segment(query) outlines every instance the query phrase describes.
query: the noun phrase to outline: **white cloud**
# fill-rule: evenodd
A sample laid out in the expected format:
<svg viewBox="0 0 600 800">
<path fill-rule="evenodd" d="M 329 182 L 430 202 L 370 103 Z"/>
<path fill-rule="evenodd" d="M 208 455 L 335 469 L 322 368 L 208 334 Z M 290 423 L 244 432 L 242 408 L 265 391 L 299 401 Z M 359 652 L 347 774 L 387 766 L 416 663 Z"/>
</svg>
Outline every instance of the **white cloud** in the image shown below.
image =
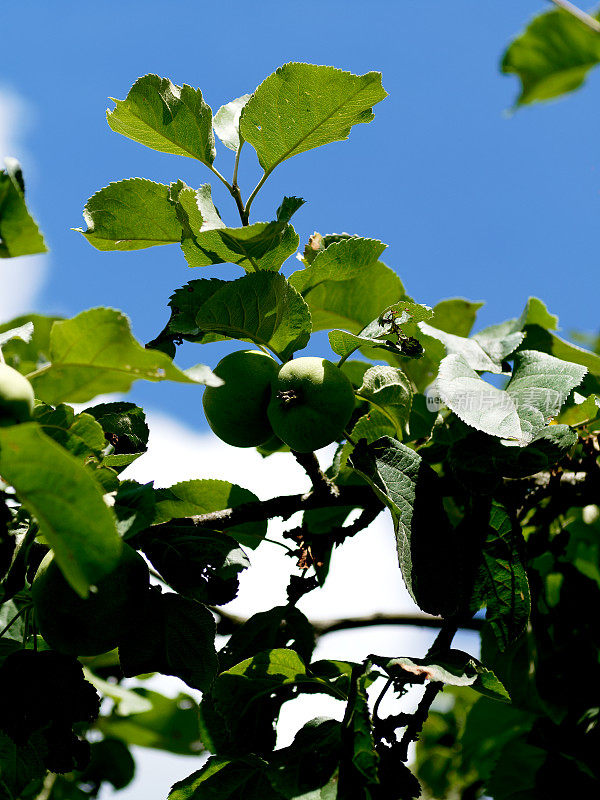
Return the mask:
<svg viewBox="0 0 600 800">
<path fill-rule="evenodd" d="M 36 301 L 48 270 L 48 258 L 45 254 L 0 260 L 0 322 L 7 321 L 16 316 L 36 308 Z M 26 163 L 26 167 L 31 165 L 31 160 L 25 152 L 22 143 L 23 134 L 31 118 L 30 109 L 24 100 L 12 90 L 0 87 L 0 166 L 5 156 L 12 156 Z M 28 173 L 26 168 L 25 177 L 26 182 Z"/>
</svg>

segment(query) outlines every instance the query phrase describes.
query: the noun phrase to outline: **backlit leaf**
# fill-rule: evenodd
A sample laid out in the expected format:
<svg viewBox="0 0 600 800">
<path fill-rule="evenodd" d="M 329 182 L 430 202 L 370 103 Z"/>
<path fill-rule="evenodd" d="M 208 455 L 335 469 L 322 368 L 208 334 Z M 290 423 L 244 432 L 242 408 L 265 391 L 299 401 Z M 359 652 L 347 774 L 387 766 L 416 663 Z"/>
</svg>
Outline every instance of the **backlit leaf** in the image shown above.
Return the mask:
<svg viewBox="0 0 600 800">
<path fill-rule="evenodd" d="M 115 100 L 115 109 L 107 112 L 107 121 L 112 130 L 156 150 L 167 153 L 195 158 L 208 165 L 212 164 L 216 154 L 212 124 L 212 111 L 203 99 L 201 91 L 185 84 L 180 87 L 167 80 L 151 73 L 140 78 L 134 83 L 125 100 Z"/>
<path fill-rule="evenodd" d="M 304 348 L 308 342 L 311 330 L 311 322 L 309 310 L 305 302 L 281 274 L 261 272 L 255 274 L 249 274 L 235 281 L 226 282 L 199 307 L 196 317 L 197 329 L 204 334 L 203 341 L 216 341 L 223 338 L 230 338 L 253 342 L 267 347 L 284 361 L 294 352 Z"/>
<path fill-rule="evenodd" d="M 325 249 L 319 251 L 314 259 L 306 269 L 296 271 L 291 275 L 289 280 L 296 290 L 302 293 L 314 288 L 325 281 L 343 281 L 348 280 L 361 273 L 364 269 L 377 263 L 381 255 L 387 246 L 377 240 L 355 237 L 351 237 L 331 244 Z"/>
<path fill-rule="evenodd" d="M 173 204 L 169 200 L 169 186 L 139 178 L 132 178 L 113 183 L 101 189 L 88 200 L 84 208 L 83 215 L 88 229 L 77 228 L 95 248 L 102 251 L 115 250 L 136 250 L 158 245 L 179 243 L 182 236 L 182 227 Z"/>
<path fill-rule="evenodd" d="M 211 479 L 196 479 L 178 483 L 170 487 L 156 490 L 156 524 L 167 522 L 172 519 L 178 519 L 217 511 L 249 502 L 258 502 L 256 495 L 246 489 L 223 480 Z M 255 549 L 266 535 L 267 521 L 256 521 L 228 528 L 226 532 L 243 545 Z"/>
<path fill-rule="evenodd" d="M 371 72 L 360 77 L 332 67 L 293 62 L 284 65 L 262 82 L 243 109 L 240 122 L 240 133 L 256 150 L 260 164 L 266 172 L 270 172 L 281 162 L 297 154 L 330 142 L 347 139 L 353 124 L 370 122 L 373 118 L 372 106 L 387 96 L 381 84 L 381 73 Z"/>
<path fill-rule="evenodd" d="M 240 115 L 243 108 L 251 97 L 249 93 L 235 99 L 224 105 L 218 110 L 214 116 L 213 123 L 214 130 L 224 145 L 235 152 L 239 149 L 242 140 L 240 136 L 239 125 Z"/>
<path fill-rule="evenodd" d="M 95 308 L 81 313 L 72 319 L 55 323 L 50 334 L 49 365 L 30 377 L 37 397 L 51 404 L 56 404 L 67 400 L 71 402 L 85 402 L 102 393 L 128 391 L 135 380 L 140 379 L 152 381 L 172 380 L 177 382 L 219 385 L 219 381 L 208 367 L 197 373 L 193 379 L 177 368 L 168 356 L 158 351 L 145 349 L 132 336 L 128 319 L 121 312 L 107 308 Z"/>
</svg>

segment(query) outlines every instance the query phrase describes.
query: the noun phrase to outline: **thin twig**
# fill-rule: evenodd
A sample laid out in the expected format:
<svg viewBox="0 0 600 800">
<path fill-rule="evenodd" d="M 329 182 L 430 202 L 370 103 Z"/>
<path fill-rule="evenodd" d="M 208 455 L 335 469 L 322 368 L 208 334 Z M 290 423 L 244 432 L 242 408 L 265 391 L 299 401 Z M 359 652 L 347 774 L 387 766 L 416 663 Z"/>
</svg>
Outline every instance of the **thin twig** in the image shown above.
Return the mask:
<svg viewBox="0 0 600 800">
<path fill-rule="evenodd" d="M 387 681 L 379 695 L 374 705 L 373 711 L 373 715 L 374 720 L 379 720 L 379 708 L 384 697 L 389 689 L 393 685 L 394 680 L 391 676 Z"/>
<path fill-rule="evenodd" d="M 408 757 L 408 749 L 411 742 L 417 740 L 427 719 L 432 704 L 437 694 L 444 689 L 444 683 L 431 681 L 427 686 L 416 710 L 412 715 L 411 720 L 405 730 L 399 745 L 399 757 L 402 761 L 406 761 Z M 458 624 L 453 620 L 445 620 L 439 633 L 427 653 L 427 658 L 450 647 L 454 636 L 458 629 Z"/>
<path fill-rule="evenodd" d="M 281 496 L 262 501 L 252 501 L 238 506 L 153 526 L 139 533 L 135 538 L 138 542 L 146 534 L 153 536 L 162 531 L 173 531 L 179 526 L 213 530 L 224 530 L 244 523 L 262 521 L 277 517 L 289 519 L 295 512 L 326 507 L 347 507 L 368 508 L 381 505 L 369 487 L 357 486 L 339 487 L 339 493 L 335 496 L 314 492 L 303 494 Z"/>
<path fill-rule="evenodd" d="M 244 213 L 247 219 L 249 219 L 249 214 L 252 203 L 258 193 L 270 175 L 272 170 L 268 171 L 265 171 L 254 190 L 252 192 L 246 204 L 244 209 Z"/>
<path fill-rule="evenodd" d="M 318 621 L 312 623 L 316 636 L 322 636 L 338 631 L 382 625 L 411 626 L 434 629 L 442 628 L 444 620 L 437 617 L 421 614 L 388 614 L 381 613 L 368 616 Z M 459 627 L 463 630 L 480 631 L 484 623 L 483 619 L 476 618 L 462 621 Z"/>
<path fill-rule="evenodd" d="M 304 453 L 292 451 L 292 453 L 301 467 L 304 469 L 311 481 L 315 493 L 321 493 L 328 497 L 337 497 L 339 494 L 339 488 L 327 478 L 322 471 L 317 457 L 314 452 Z"/>
<path fill-rule="evenodd" d="M 215 168 L 211 164 L 207 164 L 208 167 L 215 175 L 227 188 L 231 192 L 232 188 L 231 186 L 224 176 Z"/>
<path fill-rule="evenodd" d="M 7 631 L 11 628 L 14 623 L 28 608 L 28 606 L 23 606 L 13 617 L 7 624 L 0 632 L 0 638 L 2 638 Z"/>
<path fill-rule="evenodd" d="M 567 0 L 551 0 L 554 4 L 576 18 L 596 33 L 600 33 L 600 22 L 590 15 L 583 11 Z"/>
<path fill-rule="evenodd" d="M 430 708 L 436 696 L 443 688 L 443 684 L 438 682 L 431 682 L 427 686 L 416 710 L 413 714 L 410 722 L 407 726 L 401 740 L 397 754 L 399 759 L 405 762 L 408 758 L 408 749 L 411 742 L 416 740 L 421 732 L 424 724 L 428 716 Z"/>
<path fill-rule="evenodd" d="M 317 637 L 321 637 L 338 631 L 383 625 L 410 626 L 433 629 L 440 629 L 444 624 L 444 620 L 437 617 L 421 614 L 389 614 L 379 613 L 367 616 L 314 621 L 310 622 Z M 211 610 L 219 616 L 218 632 L 223 635 L 228 635 L 245 623 L 247 619 L 213 606 Z M 484 619 L 472 619 L 461 622 L 459 627 L 464 630 L 479 631 L 483 625 Z"/>
<path fill-rule="evenodd" d="M 244 141 L 240 136 L 240 143 L 237 149 L 236 153 L 233 173 L 232 182 L 232 187 L 237 187 L 238 167 L 239 169 L 240 156 Z"/>
</svg>

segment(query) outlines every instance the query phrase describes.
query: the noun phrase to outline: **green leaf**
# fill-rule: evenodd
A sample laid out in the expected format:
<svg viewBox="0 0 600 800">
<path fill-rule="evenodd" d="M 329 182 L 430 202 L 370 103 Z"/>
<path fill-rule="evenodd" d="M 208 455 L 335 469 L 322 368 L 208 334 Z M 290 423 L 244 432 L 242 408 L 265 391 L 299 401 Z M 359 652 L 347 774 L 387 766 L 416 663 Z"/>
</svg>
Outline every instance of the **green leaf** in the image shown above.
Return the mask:
<svg viewBox="0 0 600 800">
<path fill-rule="evenodd" d="M 182 226 L 177 215 L 175 206 L 170 202 L 170 186 L 139 178 L 133 178 L 112 183 L 101 189 L 88 200 L 84 208 L 83 214 L 87 229 L 77 228 L 96 249 L 103 251 L 121 250 L 126 251 L 141 249 L 157 245 L 180 243 L 182 235 Z"/>
<path fill-rule="evenodd" d="M 443 508 L 437 475 L 414 450 L 389 437 L 384 437 L 369 446 L 360 441 L 350 457 L 350 464 L 367 480 L 383 503 L 390 509 L 394 523 L 400 567 L 408 591 L 419 606 L 430 613 L 446 615 L 456 609 L 457 597 L 456 579 L 453 574 L 455 558 L 452 532 Z"/>
<path fill-rule="evenodd" d="M 199 602 L 222 605 L 232 600 L 237 594 L 239 586 L 239 573 L 251 565 L 245 553 L 234 539 L 226 534 L 215 531 L 199 531 L 192 526 L 174 526 L 156 535 L 146 532 L 142 539 L 141 548 L 161 577 L 179 594 Z"/>
<path fill-rule="evenodd" d="M 519 416 L 525 442 L 530 442 L 544 426 L 547 421 L 555 417 L 559 412 L 571 391 L 579 385 L 587 372 L 586 368 L 537 351 L 523 350 L 516 354 L 513 374 L 507 389 L 507 393 L 513 401 Z"/>
<path fill-rule="evenodd" d="M 521 92 L 516 101 L 517 106 L 554 98 L 579 88 L 584 82 L 589 70 L 600 62 L 600 39 L 598 34 L 572 15 L 558 9 L 536 16 L 523 33 L 512 42 L 503 56 L 501 68 L 505 74 L 516 74 L 521 82 Z"/>
<path fill-rule="evenodd" d="M 240 134 L 256 149 L 260 165 L 268 174 L 281 162 L 297 154 L 331 142 L 347 139 L 353 124 L 370 122 L 373 118 L 372 106 L 385 98 L 386 93 L 381 84 L 381 74 L 373 72 L 360 76 L 331 67 L 292 62 L 282 66 L 261 83 L 243 109 L 240 122 Z"/>
<path fill-rule="evenodd" d="M 355 335 L 346 331 L 334 330 L 329 333 L 330 344 L 334 352 L 345 359 L 361 346 L 373 358 L 385 358 L 387 355 L 376 353 L 380 349 L 406 358 L 420 358 L 423 354 L 423 348 L 418 340 L 404 333 L 407 324 L 411 333 L 415 332 L 414 323 L 430 317 L 433 313 L 430 307 L 415 303 L 407 298 L 389 306 L 360 330 L 359 334 Z"/>
<path fill-rule="evenodd" d="M 410 413 L 412 394 L 412 389 L 408 378 L 402 370 L 387 366 L 374 366 L 365 373 L 362 384 L 357 393 L 358 396 L 363 398 L 376 407 L 391 420 L 400 439 L 404 436 Z"/>
<path fill-rule="evenodd" d="M 411 441 L 429 438 L 437 417 L 437 412 L 429 407 L 425 395 L 418 393 L 412 396 L 408 428 L 409 426 L 409 436 Z"/>
<path fill-rule="evenodd" d="M 145 529 L 153 523 L 156 511 L 155 506 L 155 497 L 152 483 L 142 485 L 132 480 L 120 481 L 115 495 L 113 508 L 117 519 L 117 527 L 120 534 L 126 540 L 131 538 L 137 533 Z"/>
<path fill-rule="evenodd" d="M 516 326 L 515 330 L 522 330 L 528 325 L 537 325 L 549 330 L 556 330 L 559 320 L 557 316 L 550 313 L 543 301 L 535 297 L 529 297 L 524 309 L 519 319 L 515 321 Z"/>
<path fill-rule="evenodd" d="M 324 693 L 339 699 L 345 699 L 344 694 L 328 681 L 315 676 L 309 671 L 296 651 L 289 649 L 274 649 L 258 653 L 219 675 L 213 689 L 213 694 L 218 711 L 228 720 L 243 716 L 250 705 L 274 692 L 295 687 L 299 691 Z"/>
<path fill-rule="evenodd" d="M 96 785 L 104 782 L 112 785 L 114 789 L 120 790 L 129 785 L 135 776 L 135 762 L 127 746 L 119 740 L 110 738 L 99 741 L 92 742 L 90 748 L 90 762 L 78 777 L 80 783 Z M 72 797 L 69 791 L 68 800 L 76 800 L 76 796 Z M 82 800 L 86 795 L 82 793 Z"/>
<path fill-rule="evenodd" d="M 362 675 L 358 678 L 356 696 L 352 713 L 351 723 L 353 736 L 353 747 L 352 762 L 354 766 L 369 784 L 378 784 L 378 767 L 379 757 L 376 750 L 366 688 L 366 676 Z"/>
<path fill-rule="evenodd" d="M 284 800 L 284 796 L 275 790 L 269 780 L 266 769 L 267 763 L 254 754 L 246 757 L 233 760 L 214 756 L 209 759 L 202 769 L 173 785 L 167 800 L 232 800 L 237 797 L 246 800 Z"/>
<path fill-rule="evenodd" d="M 277 213 L 277 219 L 272 222 L 258 222 L 251 225 L 235 228 L 226 227 L 219 218 L 217 223 L 213 216 L 204 220 L 207 211 L 202 212 L 209 204 L 210 197 L 197 204 L 200 210 L 200 224 L 188 214 L 190 221 L 190 229 L 185 233 L 182 243 L 182 250 L 190 267 L 202 267 L 222 263 L 232 263 L 242 267 L 248 272 L 263 271 L 278 271 L 286 259 L 296 251 L 300 239 L 289 222 L 294 213 L 303 205 L 304 201 L 299 198 L 285 198 Z M 187 193 L 193 191 L 186 189 L 178 195 L 186 201 Z"/>
<path fill-rule="evenodd" d="M 5 646 L 8 640 L 12 644 L 16 644 L 16 649 L 22 649 L 26 631 L 25 626 L 24 615 L 16 616 L 20 610 L 18 605 L 12 600 L 0 604 L 0 630 L 4 630 L 7 625 L 16 617 L 17 617 L 8 629 L 1 638 L 0 643 Z M 7 654 L 0 650 L 0 657 Z"/>
<path fill-rule="evenodd" d="M 486 620 L 500 650 L 503 651 L 523 633 L 529 619 L 531 604 L 528 578 L 522 554 L 523 542 L 520 527 L 512 521 L 507 509 L 496 500 L 491 503 L 487 528 L 481 551 L 481 558 L 475 579 L 474 598 L 476 607 L 487 605 Z"/>
<path fill-rule="evenodd" d="M 537 782 L 536 777 L 538 772 L 548 757 L 548 751 L 528 743 L 527 735 L 523 735 L 508 742 L 502 750 L 498 761 L 487 784 L 488 792 L 497 800 L 529 800 L 537 794 L 536 790 Z"/>
<path fill-rule="evenodd" d="M 258 612 L 251 617 L 231 635 L 227 643 L 219 653 L 219 661 L 221 669 L 226 670 L 253 656 L 258 651 L 272 650 L 286 646 L 295 651 L 305 662 L 309 662 L 315 645 L 315 636 L 311 625 L 305 615 L 293 606 L 277 606 L 265 612 Z"/>
<path fill-rule="evenodd" d="M 115 737 L 131 745 L 153 748 L 183 755 L 197 755 L 203 750 L 197 718 L 197 704 L 191 696 L 181 693 L 172 699 L 145 688 L 133 688 L 132 692 L 144 702 L 150 704 L 150 709 L 136 713 L 119 714 L 115 708 L 110 716 L 100 717 L 96 725 L 105 736 Z"/>
<path fill-rule="evenodd" d="M 469 301 L 463 298 L 453 298 L 439 301 L 433 308 L 434 315 L 430 323 L 433 326 L 438 329 L 457 336 L 464 337 L 468 337 L 476 320 L 477 312 L 485 303 L 480 302 L 475 302 Z"/>
<path fill-rule="evenodd" d="M 362 439 L 366 440 L 367 444 L 371 444 L 384 437 L 397 438 L 397 432 L 396 423 L 380 410 L 376 408 L 371 408 L 369 412 L 359 417 L 351 431 L 351 435 L 352 441 L 356 442 Z M 351 442 L 347 440 L 342 447 L 339 459 L 339 468 L 342 473 L 353 450 L 353 446 Z"/>
<path fill-rule="evenodd" d="M 240 135 L 240 117 L 242 110 L 250 98 L 251 94 L 245 94 L 222 106 L 216 113 L 213 120 L 213 127 L 216 133 L 226 147 L 237 152 L 244 140 Z"/>
<path fill-rule="evenodd" d="M 101 678 L 95 674 L 88 668 L 84 666 L 83 671 L 85 680 L 93 685 L 98 693 L 114 702 L 113 712 L 123 717 L 133 714 L 137 714 L 148 711 L 152 709 L 152 703 L 147 699 L 143 697 L 134 690 L 126 688 L 119 684 L 108 681 Z"/>
<path fill-rule="evenodd" d="M 113 452 L 104 455 L 103 464 L 110 466 L 119 471 L 130 464 L 147 450 L 149 432 L 144 411 L 133 403 L 127 402 L 113 402 L 99 404 L 86 410 L 87 413 L 96 419 L 102 428 L 106 441 L 112 445 Z"/>
<path fill-rule="evenodd" d="M 0 474 L 15 490 L 24 507 L 37 519 L 41 533 L 54 551 L 57 561 L 67 580 L 81 596 L 87 597 L 89 586 L 113 569 L 118 563 L 123 544 L 116 531 L 114 515 L 105 503 L 100 488 L 89 471 L 72 455 L 45 435 L 36 423 L 24 423 L 19 425 L 0 429 Z"/>
<path fill-rule="evenodd" d="M 461 747 L 466 762 L 474 765 L 479 776 L 486 781 L 495 765 L 499 752 L 506 743 L 529 731 L 535 718 L 533 714 L 521 710 L 510 704 L 499 704 L 491 699 L 482 697 L 470 708 L 460 740 Z"/>
<path fill-rule="evenodd" d="M 572 426 L 576 426 L 584 424 L 596 419 L 600 413 L 600 396 L 593 394 L 584 399 L 579 394 L 580 399 L 573 404 L 563 408 L 557 419 L 558 425 L 563 424 Z"/>
<path fill-rule="evenodd" d="M 47 751 L 47 745 L 43 734 L 39 732 L 34 733 L 24 744 L 17 745 L 10 736 L 0 730 L 0 788 L 1 796 L 7 800 L 18 798 L 30 782 L 45 775 L 46 771 L 43 760 Z"/>
<path fill-rule="evenodd" d="M 107 112 L 107 121 L 112 130 L 156 150 L 167 153 L 195 158 L 208 165 L 212 165 L 216 154 L 212 124 L 212 111 L 203 99 L 201 91 L 185 84 L 181 87 L 174 84 L 169 80 L 150 73 L 140 78 L 134 83 L 125 100 L 115 100 L 115 109 Z"/>
<path fill-rule="evenodd" d="M 306 293 L 305 298 L 311 313 L 314 331 L 341 327 L 353 333 L 358 333 L 381 313 L 381 309 L 391 305 L 404 296 L 404 289 L 401 281 L 394 271 L 381 262 L 366 267 L 352 279 L 341 281 L 326 281 Z"/>
<path fill-rule="evenodd" d="M 462 355 L 452 354 L 446 356 L 441 363 L 434 390 L 440 397 L 444 404 L 468 425 L 491 435 L 502 438 L 520 440 L 523 434 L 518 413 L 513 401 L 504 390 L 499 389 L 481 379 L 468 363 Z"/>
<path fill-rule="evenodd" d="M 500 364 L 512 354 L 517 348 L 521 346 L 525 337 L 525 332 L 528 326 L 537 326 L 546 330 L 554 330 L 558 324 L 558 317 L 549 313 L 544 303 L 537 298 L 530 296 L 521 315 L 518 319 L 508 320 L 502 323 L 490 326 L 477 333 L 472 337 L 483 349 L 495 363 Z M 543 349 L 528 345 L 526 349 Z"/>
<path fill-rule="evenodd" d="M 196 323 L 196 315 L 203 304 L 220 289 L 227 285 L 227 281 L 214 279 L 198 279 L 190 281 L 171 295 L 169 302 L 171 310 L 171 316 L 163 331 L 147 346 L 156 347 L 162 346 L 165 341 L 171 344 L 173 340 L 184 338 L 190 341 L 198 341 L 203 338 Z M 173 353 L 176 348 L 173 344 Z"/>
<path fill-rule="evenodd" d="M 418 327 L 424 334 L 440 341 L 444 346 L 447 353 L 461 356 L 473 371 L 486 371 L 491 373 L 500 374 L 504 372 L 501 361 L 494 361 L 486 351 L 476 339 L 459 336 L 439 330 L 431 325 L 421 322 Z M 523 336 L 515 340 L 514 347 L 518 346 Z"/>
<path fill-rule="evenodd" d="M 150 672 L 158 672 L 179 677 L 191 687 L 205 692 L 210 688 L 218 671 L 218 664 L 214 643 L 216 627 L 212 613 L 203 605 L 174 593 L 163 594 L 152 592 L 136 628 L 129 637 L 119 643 L 119 659 L 123 673 L 127 678 Z"/>
<path fill-rule="evenodd" d="M 34 409 L 33 418 L 40 426 L 44 433 L 85 463 L 98 462 L 102 459 L 102 451 L 106 445 L 103 431 L 101 427 L 92 416 L 86 413 L 75 414 L 73 408 L 60 404 L 56 409 L 40 402 Z"/>
<path fill-rule="evenodd" d="M 156 524 L 178 519 L 217 511 L 247 503 L 258 502 L 258 497 L 248 490 L 226 481 L 214 479 L 194 479 L 176 484 L 167 488 L 155 490 L 156 506 Z M 266 520 L 246 523 L 228 528 L 226 532 L 242 545 L 255 549 L 266 535 L 267 529 Z"/>
<path fill-rule="evenodd" d="M 452 444 L 449 454 L 449 462 L 454 472 L 461 482 L 471 491 L 487 493 L 493 492 L 503 477 L 517 479 L 529 476 L 551 467 L 561 460 L 577 442 L 577 434 L 566 425 L 547 426 L 526 447 L 519 447 L 517 442 L 503 441 L 478 432 L 473 432 Z"/>
<path fill-rule="evenodd" d="M 247 275 L 234 281 L 227 282 L 206 300 L 200 307 L 196 316 L 198 331 L 204 334 L 203 341 L 217 341 L 224 338 L 230 338 L 253 342 L 265 346 L 283 360 L 287 360 L 293 353 L 304 348 L 307 344 L 311 333 L 311 322 L 310 313 L 306 303 L 281 274 L 262 272 Z"/>
<path fill-rule="evenodd" d="M 297 250 L 299 238 L 291 225 L 277 222 L 258 222 L 245 227 L 235 228 L 225 227 L 202 231 L 192 238 L 186 238 L 182 243 L 182 249 L 189 267 L 203 267 L 223 263 L 231 263 L 240 266 L 248 272 L 267 271 L 277 272 L 287 258 Z"/>
<path fill-rule="evenodd" d="M 28 314 L 14 319 L 0 326 L 0 332 L 5 333 L 19 327 L 33 323 L 34 328 L 32 337 L 28 342 L 19 338 L 12 338 L 2 346 L 4 356 L 7 362 L 15 368 L 25 374 L 34 370 L 41 364 L 48 361 L 50 334 L 51 326 L 61 318 L 32 314 Z"/>
<path fill-rule="evenodd" d="M 523 348 L 547 353 L 566 361 L 584 366 L 595 376 L 600 377 L 600 355 L 568 342 L 549 331 L 538 325 L 528 325 L 524 328 L 525 336 Z"/>
<path fill-rule="evenodd" d="M 169 200 L 174 206 L 178 218 L 182 227 L 182 241 L 195 235 L 202 231 L 226 227 L 212 199 L 212 187 L 207 182 L 195 190 L 187 185 L 184 181 L 180 180 L 170 183 L 169 190 Z"/>
<path fill-rule="evenodd" d="M 373 350 L 379 350 L 391 352 L 398 355 L 402 355 L 400 344 L 395 343 L 384 339 L 371 338 L 364 336 L 354 334 L 341 330 L 331 330 L 328 335 L 331 348 L 335 353 L 345 359 L 361 347 L 367 347 Z"/>
<path fill-rule="evenodd" d="M 85 402 L 102 393 L 128 391 L 135 380 L 142 379 L 153 381 L 169 380 L 186 383 L 203 383 L 209 385 L 219 385 L 219 381 L 209 368 L 205 366 L 193 379 L 177 368 L 168 356 L 158 351 L 145 349 L 132 336 L 128 319 L 121 312 L 107 308 L 95 308 L 81 313 L 72 319 L 54 323 L 50 336 L 49 356 L 51 363 L 45 368 L 40 369 L 30 377 L 37 397 L 48 403 L 57 404 L 67 400 L 71 402 Z"/>
<path fill-rule="evenodd" d="M 387 246 L 378 240 L 365 238 L 351 237 L 331 244 L 325 249 L 319 251 L 314 259 L 307 268 L 295 272 L 289 277 L 290 282 L 298 292 L 303 294 L 326 281 L 346 281 L 360 274 L 363 270 L 376 264 Z"/>
<path fill-rule="evenodd" d="M 28 211 L 24 196 L 24 182 L 20 165 L 14 158 L 5 158 L 5 169 L 0 170 L 0 258 L 8 258 L 47 252 L 47 247 L 36 223 Z"/>
<path fill-rule="evenodd" d="M 441 363 L 435 389 L 445 404 L 467 424 L 490 435 L 519 441 L 522 447 L 529 444 L 552 418 L 557 415 L 572 389 L 579 385 L 586 372 L 585 368 L 537 351 L 520 351 L 515 356 L 515 364 L 512 376 L 506 390 L 501 390 L 482 380 L 461 355 L 448 355 Z"/>
<path fill-rule="evenodd" d="M 297 732 L 291 745 L 275 751 L 270 759 L 269 777 L 275 789 L 281 792 L 283 797 L 296 800 L 334 800 L 337 796 L 337 770 L 341 754 L 341 726 L 337 720 L 321 718 L 316 718 L 307 723 Z"/>
</svg>

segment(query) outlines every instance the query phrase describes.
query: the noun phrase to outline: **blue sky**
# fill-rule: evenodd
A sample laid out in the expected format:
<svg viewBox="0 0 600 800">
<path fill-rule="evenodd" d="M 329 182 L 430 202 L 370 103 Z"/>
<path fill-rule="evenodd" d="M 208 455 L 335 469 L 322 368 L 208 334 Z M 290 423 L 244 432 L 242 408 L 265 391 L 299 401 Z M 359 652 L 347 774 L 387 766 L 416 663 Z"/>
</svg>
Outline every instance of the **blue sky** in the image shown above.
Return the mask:
<svg viewBox="0 0 600 800">
<path fill-rule="evenodd" d="M 381 239 L 390 245 L 384 257 L 418 301 L 430 304 L 453 295 L 488 301 L 479 318 L 482 325 L 518 314 L 529 294 L 538 294 L 560 318 L 563 330 L 598 328 L 597 304 L 590 293 L 598 284 L 596 231 L 600 208 L 600 172 L 597 165 L 599 79 L 594 74 L 585 88 L 564 100 L 507 114 L 518 89 L 516 78 L 499 75 L 498 64 L 504 47 L 532 15 L 551 6 L 530 0 L 431 2 L 421 0 L 387 1 L 219 3 L 110 1 L 100 4 L 32 1 L 5 5 L 1 13 L 4 31 L 0 86 L 22 96 L 32 112 L 21 155 L 29 182 L 29 198 L 51 247 L 51 270 L 38 302 L 38 310 L 69 315 L 101 303 L 122 309 L 130 316 L 138 339 L 152 339 L 166 319 L 168 294 L 191 278 L 240 274 L 235 267 L 190 271 L 176 246 L 126 253 L 98 253 L 69 228 L 82 225 L 81 211 L 88 196 L 111 181 L 138 175 L 165 182 L 180 178 L 197 186 L 213 177 L 200 163 L 150 151 L 110 131 L 104 117 L 109 96 L 123 98 L 136 78 L 149 71 L 201 88 L 214 111 L 225 102 L 252 89 L 280 64 L 293 60 L 330 64 L 359 73 L 380 69 L 389 97 L 376 107 L 374 123 L 355 127 L 348 142 L 336 143 L 289 160 L 273 174 L 254 206 L 254 220 L 271 218 L 284 193 L 300 195 L 308 201 L 293 220 L 303 243 L 312 231 L 346 231 Z M 132 397 L 174 411 L 202 426 L 187 387 L 138 386 Z M 183 366 L 199 361 L 214 365 L 224 351 L 222 345 L 182 352 Z M 247 195 L 260 171 L 250 147 L 244 153 L 240 180 Z M 236 216 L 230 197 L 218 184 L 213 191 L 223 216 L 234 225 Z M 221 146 L 216 166 L 230 176 L 232 155 Z M 323 356 L 329 353 L 325 340 L 319 339 Z"/>
</svg>

